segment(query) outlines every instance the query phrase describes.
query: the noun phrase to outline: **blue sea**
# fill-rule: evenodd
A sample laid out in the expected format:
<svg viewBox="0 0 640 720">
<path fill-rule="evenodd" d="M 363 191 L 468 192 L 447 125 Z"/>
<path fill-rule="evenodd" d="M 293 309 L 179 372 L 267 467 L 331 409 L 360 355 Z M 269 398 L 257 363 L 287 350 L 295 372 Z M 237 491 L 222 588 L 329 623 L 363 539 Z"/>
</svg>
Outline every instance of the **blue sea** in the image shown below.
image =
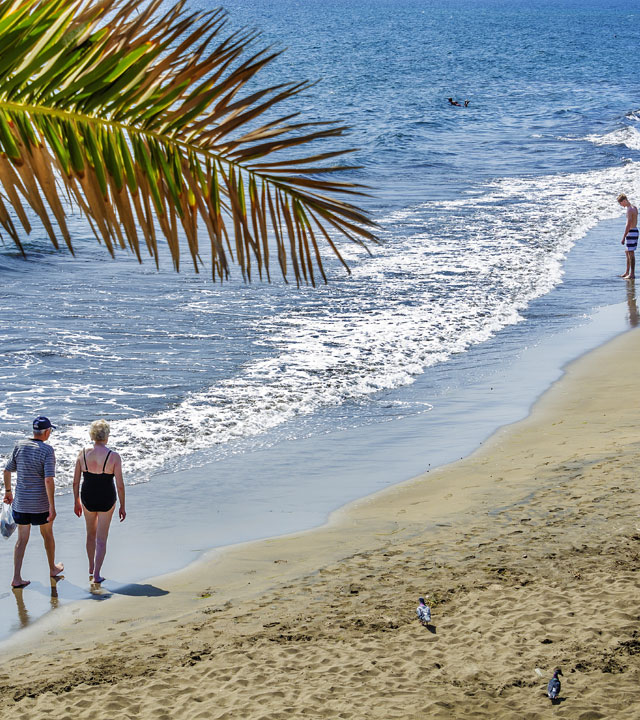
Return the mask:
<svg viewBox="0 0 640 720">
<path fill-rule="evenodd" d="M 462 398 L 469 378 L 551 335 L 581 326 L 605 307 L 623 304 L 634 324 L 635 291 L 615 276 L 625 265 L 620 243 L 625 219 L 615 199 L 621 191 L 640 201 L 640 68 L 636 48 L 640 18 L 639 6 L 627 1 L 412 0 L 254 0 L 226 2 L 231 30 L 246 26 L 262 29 L 260 43 L 287 50 L 263 72 L 262 85 L 303 78 L 321 81 L 294 102 L 304 119 L 329 119 L 352 126 L 350 136 L 325 142 L 322 149 L 359 148 L 347 161 L 361 167 L 347 176 L 372 188 L 362 203 L 378 226 L 382 244 L 363 248 L 345 241 L 339 245 L 352 270 L 351 276 L 326 252 L 329 284 L 314 288 L 263 282 L 244 283 L 238 271 L 223 285 L 213 283 L 207 268 L 197 275 L 187 261 L 177 275 L 165 251 L 159 271 L 149 259 L 141 266 L 125 251 L 111 259 L 80 216 L 71 221 L 77 257 L 53 249 L 39 226 L 25 242 L 26 260 L 6 241 L 0 248 L 0 454 L 6 455 L 37 414 L 49 415 L 59 428 L 52 440 L 59 460 L 58 493 L 70 493 L 73 463 L 92 420 L 104 416 L 112 425 L 112 443 L 122 454 L 128 484 L 146 483 L 151 494 L 157 477 L 234 460 L 227 490 L 249 483 L 249 455 L 286 443 L 311 443 L 329 433 L 354 431 L 435 413 L 453 387 Z M 487 414 L 490 402 L 475 390 L 466 419 Z M 281 466 L 282 476 L 296 477 L 302 469 L 293 462 Z M 447 97 L 470 101 L 467 108 L 449 106 Z M 203 0 L 189 0 L 189 8 L 210 9 Z M 604 335 L 622 330 L 613 320 Z M 514 381 L 511 395 L 523 392 Z"/>
</svg>

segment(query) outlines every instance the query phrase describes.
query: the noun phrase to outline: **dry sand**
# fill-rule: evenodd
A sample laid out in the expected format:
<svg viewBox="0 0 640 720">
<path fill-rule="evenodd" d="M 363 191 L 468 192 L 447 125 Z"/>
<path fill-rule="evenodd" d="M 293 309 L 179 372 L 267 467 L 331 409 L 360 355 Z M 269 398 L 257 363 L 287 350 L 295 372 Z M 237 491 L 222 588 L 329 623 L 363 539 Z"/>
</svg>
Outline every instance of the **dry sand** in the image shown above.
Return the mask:
<svg viewBox="0 0 640 720">
<path fill-rule="evenodd" d="M 637 379 L 640 333 L 634 330 L 573 364 L 564 378 L 539 401 L 528 419 L 501 430 L 471 457 L 358 502 L 335 514 L 326 527 L 293 536 L 239 546 L 212 555 L 186 570 L 139 587 L 140 597 L 113 597 L 60 610 L 5 645 L 0 717 L 67 720 L 114 718 L 194 719 L 365 718 L 570 718 L 574 720 L 640 718 L 640 527 L 637 479 L 640 456 L 640 391 Z M 552 707 L 543 690 L 556 664 L 564 670 L 562 702 Z M 423 628 L 414 616 L 418 595 L 429 595 L 435 628 Z"/>
</svg>

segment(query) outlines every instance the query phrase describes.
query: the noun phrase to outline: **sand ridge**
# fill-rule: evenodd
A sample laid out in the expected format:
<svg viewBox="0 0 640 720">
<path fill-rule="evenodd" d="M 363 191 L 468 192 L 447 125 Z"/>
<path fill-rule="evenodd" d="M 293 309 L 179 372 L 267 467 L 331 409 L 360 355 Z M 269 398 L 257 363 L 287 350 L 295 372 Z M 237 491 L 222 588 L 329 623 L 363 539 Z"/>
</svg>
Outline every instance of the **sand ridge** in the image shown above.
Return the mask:
<svg viewBox="0 0 640 720">
<path fill-rule="evenodd" d="M 543 398 L 530 418 L 502 431 L 469 458 L 355 504 L 336 515 L 328 526 L 308 533 L 247 545 L 217 554 L 186 572 L 153 581 L 169 591 L 168 596 L 103 602 L 87 611 L 72 610 L 68 621 L 43 633 L 34 644 L 8 644 L 2 674 L 1 717 L 112 718 L 353 718 L 567 718 L 585 720 L 640 717 L 640 513 L 636 483 L 640 454 L 638 390 L 631 381 L 640 335 L 632 331 L 572 366 L 566 377 Z M 554 666 L 564 669 L 562 702 L 553 708 L 543 692 Z M 428 595 L 433 609 L 433 631 L 420 625 L 414 615 L 418 595 Z"/>
</svg>

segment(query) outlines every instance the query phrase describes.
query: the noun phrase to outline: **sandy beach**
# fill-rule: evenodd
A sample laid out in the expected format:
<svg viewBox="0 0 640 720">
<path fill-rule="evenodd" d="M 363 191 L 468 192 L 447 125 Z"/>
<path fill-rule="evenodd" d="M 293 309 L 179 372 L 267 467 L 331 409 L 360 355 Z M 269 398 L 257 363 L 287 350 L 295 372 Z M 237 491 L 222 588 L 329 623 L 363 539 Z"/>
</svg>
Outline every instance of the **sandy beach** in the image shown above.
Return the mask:
<svg viewBox="0 0 640 720">
<path fill-rule="evenodd" d="M 470 457 L 345 507 L 321 529 L 213 552 L 185 570 L 133 588 L 131 595 L 69 605 L 4 643 L 1 716 L 79 720 L 83 718 L 356 718 L 571 718 L 640 718 L 640 654 L 639 613 L 640 525 L 636 470 L 640 459 L 640 394 L 635 380 L 640 334 L 633 330 L 572 364 L 564 377 L 539 400 L 528 419 L 500 430 Z M 543 691 L 555 665 L 564 672 L 561 702 L 553 707 Z M 433 628 L 422 628 L 415 616 L 418 595 L 427 595 L 433 611 Z"/>
<path fill-rule="evenodd" d="M 592 0 L 381 2 L 232 1 L 223 9 L 202 0 L 163 2 L 36 0 L 0 4 L 0 34 L 5 40 L 0 89 L 0 449 L 15 510 L 55 511 L 55 554 L 49 527 L 33 531 L 21 565 L 26 531 L 0 540 L 0 720 L 323 720 L 548 720 L 640 720 L 640 497 L 636 490 L 640 454 L 639 311 L 631 264 L 636 212 L 628 209 L 640 201 L 640 106 L 633 93 L 640 67 L 635 54 L 640 5 Z M 108 449 L 122 458 L 123 480 L 103 562 L 106 515 L 94 549 L 88 483 L 101 483 L 106 496 L 115 455 L 83 470 L 84 515 L 73 501 L 93 422 L 108 422 Z M 41 462 L 20 444 L 44 415 L 55 430 L 46 450 L 47 499 L 40 491 Z M 423 626 L 415 615 L 419 597 L 427 597 L 433 621 Z M 563 670 L 557 703 L 547 697 L 548 680 Z"/>
</svg>

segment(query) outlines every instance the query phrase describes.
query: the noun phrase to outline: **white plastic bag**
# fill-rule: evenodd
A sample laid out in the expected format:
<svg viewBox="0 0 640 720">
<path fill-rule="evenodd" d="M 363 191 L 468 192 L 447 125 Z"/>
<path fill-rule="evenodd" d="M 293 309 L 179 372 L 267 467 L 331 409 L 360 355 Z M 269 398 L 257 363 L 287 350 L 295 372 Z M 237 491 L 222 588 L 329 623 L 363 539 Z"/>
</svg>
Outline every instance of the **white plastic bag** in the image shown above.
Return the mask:
<svg viewBox="0 0 640 720">
<path fill-rule="evenodd" d="M 3 537 L 8 538 L 12 535 L 16 528 L 16 524 L 13 517 L 12 508 L 11 504 L 3 502 L 1 511 L 0 512 L 0 533 Z"/>
</svg>

